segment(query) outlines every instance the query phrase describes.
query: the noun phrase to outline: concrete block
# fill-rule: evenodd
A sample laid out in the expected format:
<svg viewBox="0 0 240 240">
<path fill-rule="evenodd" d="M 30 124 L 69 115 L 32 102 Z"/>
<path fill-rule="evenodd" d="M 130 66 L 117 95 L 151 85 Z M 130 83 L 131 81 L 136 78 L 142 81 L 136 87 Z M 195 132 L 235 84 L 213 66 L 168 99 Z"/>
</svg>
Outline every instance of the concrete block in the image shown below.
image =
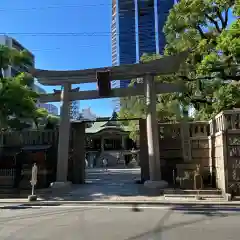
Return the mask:
<svg viewBox="0 0 240 240">
<path fill-rule="evenodd" d="M 35 195 L 29 195 L 28 198 L 29 203 L 30 202 L 37 201 L 37 196 Z"/>
</svg>

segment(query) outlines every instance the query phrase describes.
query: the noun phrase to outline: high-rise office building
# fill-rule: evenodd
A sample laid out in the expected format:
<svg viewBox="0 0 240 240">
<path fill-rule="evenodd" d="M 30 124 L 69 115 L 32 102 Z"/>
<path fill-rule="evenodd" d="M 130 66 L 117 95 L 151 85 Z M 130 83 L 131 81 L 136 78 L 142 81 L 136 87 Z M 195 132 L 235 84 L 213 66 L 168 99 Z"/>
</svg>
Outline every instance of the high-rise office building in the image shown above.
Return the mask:
<svg viewBox="0 0 240 240">
<path fill-rule="evenodd" d="M 137 0 L 138 8 L 137 6 L 138 12 L 138 25 L 139 55 L 140 59 L 144 53 L 158 53 L 162 54 L 164 50 L 165 44 L 165 36 L 163 30 L 163 28 L 167 19 L 170 9 L 173 7 L 175 0 Z"/>
<path fill-rule="evenodd" d="M 170 9 L 173 7 L 175 0 L 112 0 L 112 25 L 111 29 L 112 33 L 112 65 L 130 64 L 135 63 L 139 60 L 144 53 L 163 53 L 165 45 L 165 37 L 163 32 L 163 28 L 167 19 Z M 115 87 L 126 88 L 132 80 L 122 80 L 120 81 L 115 81 L 113 85 Z M 120 105 L 120 101 L 118 99 L 115 103 L 117 110 Z M 136 58 L 138 54 L 139 59 Z M 135 33 L 137 28 L 137 34 Z"/>
<path fill-rule="evenodd" d="M 117 34 L 118 30 L 117 23 L 118 25 L 117 17 L 118 19 L 117 12 L 117 4 L 116 0 L 112 0 L 112 14 L 111 31 L 111 42 L 112 60 L 112 65 L 118 65 L 118 32 Z"/>
<path fill-rule="evenodd" d="M 112 65 L 131 64 L 136 62 L 136 33 L 135 28 L 136 24 L 135 11 L 135 0 L 112 0 L 112 24 L 111 28 L 112 36 Z M 114 86 L 121 85 L 117 87 L 123 88 L 128 86 L 130 80 L 123 81 L 116 81 Z"/>
<path fill-rule="evenodd" d="M 139 41 L 138 45 L 139 51 L 139 57 L 140 57 L 145 53 L 156 53 L 157 51 L 156 38 L 155 15 L 154 0 L 138 0 L 137 3 L 138 23 L 138 41 Z"/>
<path fill-rule="evenodd" d="M 163 28 L 167 19 L 170 10 L 172 9 L 175 2 L 175 0 L 156 0 L 157 2 L 156 8 L 157 16 L 157 22 L 158 44 L 159 53 L 162 54 L 164 50 L 165 44 L 166 44 L 165 37 L 163 30 Z"/>
<path fill-rule="evenodd" d="M 168 16 L 170 9 L 173 7 L 175 0 L 112 0 L 112 24 L 111 28 L 112 34 L 112 65 L 129 64 L 137 62 L 137 50 L 140 59 L 144 53 L 158 53 L 162 54 L 165 46 L 165 37 L 163 32 L 163 28 Z M 131 80 L 125 80 L 120 82 L 120 84 L 116 84 L 117 80 L 114 86 L 123 87 L 127 87 Z M 138 35 L 136 39 L 136 27 L 138 30 Z"/>
</svg>

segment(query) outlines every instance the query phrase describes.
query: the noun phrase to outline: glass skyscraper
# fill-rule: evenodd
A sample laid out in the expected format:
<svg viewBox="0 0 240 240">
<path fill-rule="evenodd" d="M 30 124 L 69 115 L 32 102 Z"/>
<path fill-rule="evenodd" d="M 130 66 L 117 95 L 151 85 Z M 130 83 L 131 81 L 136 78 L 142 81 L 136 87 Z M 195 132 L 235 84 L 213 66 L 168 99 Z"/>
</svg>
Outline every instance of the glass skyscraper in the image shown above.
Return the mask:
<svg viewBox="0 0 240 240">
<path fill-rule="evenodd" d="M 136 35 L 135 28 L 136 24 L 135 13 L 135 0 L 112 0 L 112 24 L 111 28 L 112 34 L 112 65 L 132 64 L 136 62 Z M 130 80 L 126 80 L 124 81 L 120 81 L 120 87 L 124 88 L 128 86 Z"/>
<path fill-rule="evenodd" d="M 173 7 L 175 1 L 173 0 L 156 0 L 157 4 L 156 3 L 157 17 L 157 22 L 158 30 L 157 28 L 158 36 L 158 45 L 159 53 L 162 54 L 166 43 L 165 38 L 163 31 L 163 28 L 167 19 L 169 12 Z"/>
<path fill-rule="evenodd" d="M 138 9 L 138 39 L 139 57 L 140 57 L 145 53 L 156 53 L 156 40 L 155 19 L 155 15 L 154 0 L 138 0 L 137 5 L 138 3 L 137 11 Z"/>
<path fill-rule="evenodd" d="M 137 51 L 140 58 L 144 53 L 163 53 L 165 42 L 164 32 L 162 31 L 170 9 L 174 6 L 174 0 L 112 0 L 112 29 L 111 27 L 112 35 L 112 65 L 131 64 L 137 62 Z M 115 81 L 121 84 L 115 84 L 115 86 L 123 88 L 127 87 L 131 80 L 126 80 L 122 81 Z M 136 28 L 139 35 L 136 38 Z"/>
</svg>

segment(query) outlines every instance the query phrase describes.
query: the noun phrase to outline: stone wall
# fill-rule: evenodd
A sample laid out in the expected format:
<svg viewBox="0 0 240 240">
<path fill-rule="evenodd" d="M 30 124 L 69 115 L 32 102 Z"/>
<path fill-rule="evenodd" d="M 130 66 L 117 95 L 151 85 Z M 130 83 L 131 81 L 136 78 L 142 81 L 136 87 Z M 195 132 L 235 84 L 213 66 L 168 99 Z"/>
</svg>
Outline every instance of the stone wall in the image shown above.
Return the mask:
<svg viewBox="0 0 240 240">
<path fill-rule="evenodd" d="M 220 132 L 215 134 L 213 139 L 214 143 L 214 151 L 213 160 L 214 164 L 213 165 L 213 169 L 215 170 L 216 182 L 216 187 L 223 190 L 224 192 L 226 191 L 225 178 L 225 167 L 224 148 L 224 135 Z"/>
<path fill-rule="evenodd" d="M 223 190 L 223 192 L 230 192 L 234 189 L 239 189 L 240 181 L 240 109 L 228 111 L 224 111 L 218 114 L 215 118 L 210 121 L 172 123 L 159 123 L 159 138 L 160 158 L 162 169 L 162 174 L 168 181 L 172 181 L 174 176 L 184 176 L 187 171 L 194 172 L 199 164 L 200 165 L 202 174 L 205 175 L 216 176 L 216 187 Z M 0 140 L 1 148 L 4 146 L 12 147 L 28 145 L 55 144 L 57 147 L 57 131 L 23 131 L 21 132 L 9 132 L 0 134 Z M 148 150 L 147 146 L 146 121 L 142 119 L 139 123 L 140 131 L 140 164 L 142 171 L 142 179 L 146 180 L 149 179 Z M 78 149 L 78 154 L 83 160 L 84 144 L 82 144 L 82 150 Z M 81 131 L 83 136 L 75 141 L 79 142 L 83 142 L 84 131 Z M 71 137 L 70 142 L 72 147 L 77 148 Z M 82 182 L 82 178 L 77 180 L 77 182 Z M 78 167 L 80 168 L 83 166 L 83 162 Z"/>
<path fill-rule="evenodd" d="M 162 172 L 169 168 L 170 170 L 168 174 L 175 169 L 177 177 L 184 177 L 187 171 L 193 173 L 199 164 L 201 171 L 201 175 L 205 178 L 211 178 L 211 181 L 216 181 L 213 185 L 225 192 L 231 192 L 233 188 L 236 189 L 240 189 L 240 109 L 236 109 L 220 112 L 215 118 L 210 121 L 171 123 L 159 123 L 159 131 L 160 159 L 162 168 Z M 146 129 L 146 124 L 145 120 L 140 120 L 140 165 L 145 167 L 144 174 L 145 178 L 149 178 L 148 171 L 148 167 Z M 186 135 L 185 131 L 189 131 Z"/>
<path fill-rule="evenodd" d="M 236 195 L 240 195 L 240 109 L 230 110 L 221 113 L 216 116 L 216 126 L 222 134 L 223 148 L 224 167 L 225 179 L 225 184 L 226 192 L 230 192 L 234 191 Z"/>
<path fill-rule="evenodd" d="M 164 166 L 166 161 L 169 159 L 174 159 L 177 161 L 182 158 L 182 154 L 183 154 L 182 150 L 181 133 L 181 125 L 177 123 L 176 124 L 168 123 L 160 123 L 159 126 L 159 143 L 160 153 L 161 151 L 160 157 L 163 161 L 162 165 Z"/>
</svg>

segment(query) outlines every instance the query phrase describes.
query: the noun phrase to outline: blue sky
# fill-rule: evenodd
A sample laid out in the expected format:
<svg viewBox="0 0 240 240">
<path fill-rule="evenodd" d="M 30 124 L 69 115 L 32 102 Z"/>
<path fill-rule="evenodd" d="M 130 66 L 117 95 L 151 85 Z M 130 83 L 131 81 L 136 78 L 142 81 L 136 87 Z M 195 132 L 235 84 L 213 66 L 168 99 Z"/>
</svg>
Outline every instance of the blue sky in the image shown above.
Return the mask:
<svg viewBox="0 0 240 240">
<path fill-rule="evenodd" d="M 1 0 L 0 11 L 0 20 L 1 26 L 0 30 L 1 34 L 8 34 L 18 40 L 27 48 L 33 52 L 36 58 L 36 68 L 59 70 L 78 69 L 93 68 L 111 65 L 111 37 L 110 32 L 111 28 L 111 0 L 52 0 L 43 0 L 39 1 L 21 0 L 15 1 Z M 114 107 L 112 100 L 108 99 L 100 99 L 102 100 L 81 101 L 80 108 L 91 107 L 94 113 L 100 116 L 110 116 Z M 104 32 L 106 36 L 70 36 L 53 36 L 52 33 L 82 33 L 85 32 Z M 85 84 L 81 86 L 81 90 L 85 90 L 96 89 L 96 84 Z M 32 35 L 28 33 L 50 33 L 48 36 Z M 52 92 L 54 87 L 44 87 L 48 92 Z"/>
<path fill-rule="evenodd" d="M 39 1 L 21 0 L 15 1 L 1 0 L 0 11 L 0 34 L 7 34 L 15 38 L 19 41 L 27 48 L 34 53 L 36 60 L 36 67 L 44 69 L 61 70 L 81 69 L 107 66 L 111 66 L 111 0 L 43 0 Z M 80 101 L 80 109 L 84 108 L 91 107 L 93 112 L 99 116 L 110 116 L 114 108 L 114 102 L 110 99 Z M 72 36 L 71 33 L 85 33 L 105 32 L 104 36 Z M 81 84 L 81 90 L 85 90 L 96 89 L 96 84 Z M 54 33 L 67 33 L 71 36 L 54 36 Z M 50 87 L 44 86 L 48 92 L 52 92 L 55 87 Z M 50 33 L 44 36 L 33 33 Z"/>
</svg>

